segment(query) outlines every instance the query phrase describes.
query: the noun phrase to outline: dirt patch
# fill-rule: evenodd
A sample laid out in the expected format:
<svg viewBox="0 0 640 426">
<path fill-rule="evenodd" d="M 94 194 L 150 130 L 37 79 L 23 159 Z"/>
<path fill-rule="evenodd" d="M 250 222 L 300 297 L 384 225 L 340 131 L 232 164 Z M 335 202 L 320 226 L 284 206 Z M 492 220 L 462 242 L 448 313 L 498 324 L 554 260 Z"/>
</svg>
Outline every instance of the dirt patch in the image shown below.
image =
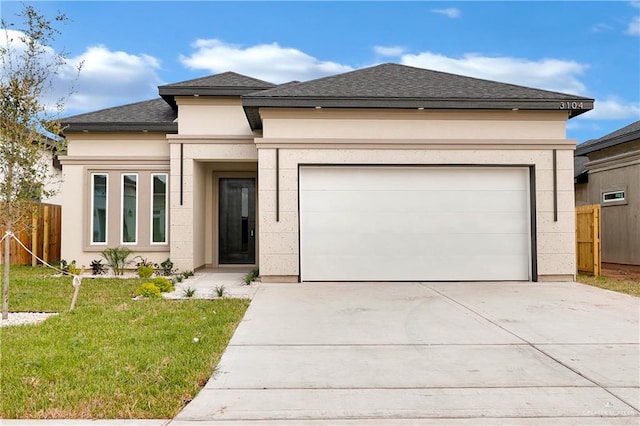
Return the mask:
<svg viewBox="0 0 640 426">
<path fill-rule="evenodd" d="M 640 265 L 628 265 L 609 263 L 602 263 L 602 275 L 606 277 L 638 282 L 640 283 Z"/>
</svg>

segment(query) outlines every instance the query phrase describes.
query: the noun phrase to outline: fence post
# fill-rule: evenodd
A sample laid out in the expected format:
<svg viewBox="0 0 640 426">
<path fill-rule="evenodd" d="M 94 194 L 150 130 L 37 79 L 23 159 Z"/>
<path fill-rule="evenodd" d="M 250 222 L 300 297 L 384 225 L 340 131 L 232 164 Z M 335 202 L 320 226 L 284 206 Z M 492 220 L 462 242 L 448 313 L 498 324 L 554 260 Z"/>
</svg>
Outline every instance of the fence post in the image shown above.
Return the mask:
<svg viewBox="0 0 640 426">
<path fill-rule="evenodd" d="M 44 219 L 43 242 L 43 260 L 49 264 L 49 242 L 50 216 L 49 212 L 50 208 L 49 205 L 44 205 L 44 214 L 43 212 Z"/>
<path fill-rule="evenodd" d="M 31 240 L 31 249 L 33 253 L 31 257 L 31 263 L 32 267 L 36 267 L 38 262 L 36 256 L 37 252 L 38 242 L 38 235 L 39 227 L 38 218 L 36 214 L 32 212 Z"/>
</svg>

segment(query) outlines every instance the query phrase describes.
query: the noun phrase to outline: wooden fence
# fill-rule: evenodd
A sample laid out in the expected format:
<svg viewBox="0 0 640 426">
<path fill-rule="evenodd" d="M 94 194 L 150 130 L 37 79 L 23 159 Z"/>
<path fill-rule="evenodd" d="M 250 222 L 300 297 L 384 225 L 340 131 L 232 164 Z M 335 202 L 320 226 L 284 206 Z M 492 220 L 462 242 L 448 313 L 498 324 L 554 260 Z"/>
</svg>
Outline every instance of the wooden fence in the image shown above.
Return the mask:
<svg viewBox="0 0 640 426">
<path fill-rule="evenodd" d="M 39 205 L 37 212 L 33 214 L 30 229 L 20 231 L 15 233 L 17 238 L 39 257 L 49 263 L 59 261 L 61 254 L 61 206 L 43 203 Z M 38 263 L 35 257 L 33 257 L 25 250 L 12 238 L 10 246 L 11 265 L 37 265 Z M 4 243 L 0 245 L 0 264 L 4 263 Z M 0 235 L 4 236 L 5 230 L 0 227 Z"/>
<path fill-rule="evenodd" d="M 597 276 L 601 275 L 601 209 L 600 205 L 576 206 L 576 244 L 577 266 L 578 272 Z"/>
</svg>

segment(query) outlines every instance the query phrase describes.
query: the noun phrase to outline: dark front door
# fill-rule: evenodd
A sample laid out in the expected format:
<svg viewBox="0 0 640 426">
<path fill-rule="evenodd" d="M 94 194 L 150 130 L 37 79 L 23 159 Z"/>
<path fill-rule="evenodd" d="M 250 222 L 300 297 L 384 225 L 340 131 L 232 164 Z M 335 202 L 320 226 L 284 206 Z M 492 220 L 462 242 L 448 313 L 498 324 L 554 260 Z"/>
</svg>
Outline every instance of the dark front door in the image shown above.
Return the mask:
<svg viewBox="0 0 640 426">
<path fill-rule="evenodd" d="M 219 264 L 255 264 L 255 178 L 219 178 L 219 185 Z"/>
</svg>

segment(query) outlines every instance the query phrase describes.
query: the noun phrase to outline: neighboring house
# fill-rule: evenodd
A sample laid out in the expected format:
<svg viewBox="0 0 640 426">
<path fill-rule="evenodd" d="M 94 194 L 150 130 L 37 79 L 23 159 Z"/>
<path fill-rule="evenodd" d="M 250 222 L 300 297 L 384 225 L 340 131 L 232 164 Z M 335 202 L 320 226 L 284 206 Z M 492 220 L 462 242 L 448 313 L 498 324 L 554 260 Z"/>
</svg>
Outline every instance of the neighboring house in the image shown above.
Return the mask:
<svg viewBox="0 0 640 426">
<path fill-rule="evenodd" d="M 580 163 L 576 169 L 576 205 L 587 204 L 601 204 L 601 239 L 602 261 L 612 263 L 640 265 L 640 120 L 627 126 L 598 139 L 588 141 L 578 146 L 575 153 L 576 162 Z"/>
<path fill-rule="evenodd" d="M 342 281 L 572 280 L 575 275 L 574 195 L 572 178 L 575 141 L 566 139 L 566 120 L 594 108 L 592 99 L 393 64 L 385 64 L 315 80 L 277 85 L 230 72 L 158 87 L 161 98 L 66 118 L 68 154 L 64 159 L 63 257 L 88 265 L 104 248 L 124 245 L 155 262 L 169 258 L 182 270 L 202 267 L 259 266 L 263 282 Z"/>
<path fill-rule="evenodd" d="M 49 197 L 44 197 L 38 201 L 45 203 L 58 205 L 62 205 L 62 199 L 60 191 L 63 175 L 62 170 L 62 166 L 59 160 L 59 155 L 52 140 L 43 136 L 41 137 L 46 138 L 44 143 L 47 147 L 43 147 L 38 151 L 40 155 L 40 160 L 45 167 L 47 179 L 44 183 L 47 191 L 53 193 L 53 195 Z M 0 171 L 0 179 L 4 178 Z M 37 141 L 33 141 L 34 145 L 38 143 Z"/>
</svg>

